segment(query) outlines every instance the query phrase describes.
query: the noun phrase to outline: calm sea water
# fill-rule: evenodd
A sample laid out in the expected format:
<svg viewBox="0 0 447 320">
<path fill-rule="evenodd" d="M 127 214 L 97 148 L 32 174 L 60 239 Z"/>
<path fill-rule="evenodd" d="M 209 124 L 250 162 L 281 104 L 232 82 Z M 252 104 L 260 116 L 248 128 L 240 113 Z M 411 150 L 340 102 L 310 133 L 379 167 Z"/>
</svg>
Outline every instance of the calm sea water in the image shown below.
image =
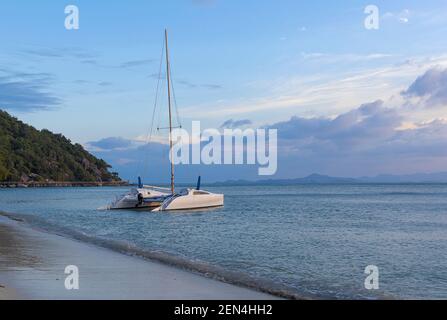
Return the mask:
<svg viewBox="0 0 447 320">
<path fill-rule="evenodd" d="M 226 194 L 225 208 L 200 212 L 152 213 L 144 212 L 99 210 L 117 196 L 125 192 L 127 188 L 0 189 L 0 210 L 25 216 L 27 221 L 41 227 L 87 241 L 91 241 L 117 250 L 155 258 L 232 282 L 257 286 L 263 289 L 304 297 L 347 298 L 447 298 L 447 185 L 327 185 L 232 187 L 209 188 Z M 370 292 L 364 288 L 364 268 L 369 265 L 376 265 L 379 269 L 380 290 Z"/>
</svg>

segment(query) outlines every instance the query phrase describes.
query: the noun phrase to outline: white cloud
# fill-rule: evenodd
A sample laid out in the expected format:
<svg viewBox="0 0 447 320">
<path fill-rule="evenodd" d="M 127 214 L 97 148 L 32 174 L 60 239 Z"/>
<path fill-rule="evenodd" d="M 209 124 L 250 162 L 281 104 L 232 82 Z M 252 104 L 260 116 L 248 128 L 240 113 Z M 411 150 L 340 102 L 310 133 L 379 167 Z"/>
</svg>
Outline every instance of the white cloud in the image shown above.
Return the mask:
<svg viewBox="0 0 447 320">
<path fill-rule="evenodd" d="M 155 143 L 164 144 L 168 145 L 169 143 L 168 137 L 157 134 L 152 134 L 154 135 L 150 136 L 147 134 L 143 134 L 134 138 L 133 140 L 137 142 L 146 144 L 147 143 Z"/>
<path fill-rule="evenodd" d="M 294 177 L 301 176 L 314 172 L 340 176 L 369 176 L 383 173 L 404 174 L 419 172 L 446 171 L 447 147 L 447 120 L 441 117 L 416 121 L 411 118 L 415 110 L 405 103 L 409 94 L 426 95 L 436 94 L 444 90 L 446 69 L 434 69 L 417 74 L 404 89 L 394 93 L 402 98 L 386 102 L 379 100 L 362 104 L 332 117 L 326 116 L 316 116 L 310 117 L 294 116 L 285 121 L 270 121 L 269 128 L 278 130 L 278 177 L 289 178 L 292 172 Z M 151 158 L 150 164 L 155 168 L 153 172 L 159 173 L 163 164 L 161 155 L 167 153 L 168 146 L 159 144 L 151 144 L 128 150 L 112 149 L 113 152 L 103 153 L 111 163 L 118 165 L 122 170 L 134 171 L 146 152 Z M 216 170 L 213 177 L 220 174 L 228 179 L 240 176 L 240 173 L 232 172 L 226 167 L 210 167 Z M 339 89 L 348 83 L 356 83 L 371 79 L 362 74 L 341 80 Z M 372 76 L 382 78 L 391 75 L 398 71 L 391 69 L 376 72 Z M 249 120 L 228 120 L 223 127 L 231 126 L 235 124 L 249 124 Z M 121 143 L 122 138 L 112 140 L 106 138 L 106 142 Z M 413 66 L 419 64 L 404 64 L 404 66 Z"/>
<path fill-rule="evenodd" d="M 419 57 L 412 58 L 400 63 L 348 73 L 337 77 L 330 74 L 324 74 L 304 78 L 300 75 L 290 77 L 273 79 L 263 83 L 258 81 L 252 84 L 259 87 L 259 92 L 266 92 L 260 97 L 253 97 L 242 100 L 223 101 L 212 106 L 195 105 L 184 108 L 184 112 L 190 117 L 203 118 L 239 117 L 243 115 L 255 120 L 255 116 L 266 112 L 270 113 L 270 118 L 280 115 L 287 115 L 306 114 L 310 116 L 334 116 L 354 108 L 364 102 L 378 99 L 387 100 L 391 97 L 398 105 L 400 97 L 397 93 L 405 89 L 418 76 L 430 68 L 437 66 L 447 66 L 447 56 L 440 56 L 435 58 Z"/>
<path fill-rule="evenodd" d="M 399 17 L 399 21 L 402 23 L 408 23 L 409 21 L 409 19 L 407 18 L 402 18 L 404 17 L 400 18 Z"/>
<path fill-rule="evenodd" d="M 308 53 L 304 52 L 300 54 L 304 60 L 322 60 L 326 63 L 347 62 L 352 62 L 367 61 L 381 59 L 390 58 L 394 56 L 394 55 L 383 53 L 359 54 L 354 54 L 350 53 L 344 54 L 333 54 L 316 52 L 314 53 Z"/>
<path fill-rule="evenodd" d="M 415 16 L 414 15 L 409 9 L 405 9 L 399 12 L 386 12 L 382 17 L 383 19 L 388 20 L 392 20 L 405 24 L 409 22 L 411 17 Z"/>
</svg>

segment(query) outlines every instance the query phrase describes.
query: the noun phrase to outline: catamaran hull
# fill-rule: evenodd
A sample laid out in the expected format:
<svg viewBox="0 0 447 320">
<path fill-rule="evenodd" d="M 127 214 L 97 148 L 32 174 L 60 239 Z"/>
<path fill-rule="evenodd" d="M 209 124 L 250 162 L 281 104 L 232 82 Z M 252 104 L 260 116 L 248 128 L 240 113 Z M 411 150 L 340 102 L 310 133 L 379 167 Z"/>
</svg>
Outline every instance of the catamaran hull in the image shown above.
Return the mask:
<svg viewBox="0 0 447 320">
<path fill-rule="evenodd" d="M 109 206 L 110 210 L 131 209 L 153 209 L 158 207 L 171 195 L 166 193 L 160 192 L 153 189 L 147 188 L 140 188 L 138 189 L 132 189 L 131 192 L 125 195 L 118 199 Z"/>
<path fill-rule="evenodd" d="M 184 195 L 176 196 L 169 198 L 158 208 L 153 211 L 160 211 L 191 210 L 211 208 L 224 206 L 224 194 L 217 194 L 197 195 L 190 194 Z"/>
<path fill-rule="evenodd" d="M 118 203 L 114 204 L 109 208 L 112 210 L 135 209 L 153 209 L 159 207 L 163 202 L 163 200 L 157 201 L 145 202 L 142 204 L 137 201 L 139 200 L 134 200 L 136 201 L 119 201 Z"/>
</svg>

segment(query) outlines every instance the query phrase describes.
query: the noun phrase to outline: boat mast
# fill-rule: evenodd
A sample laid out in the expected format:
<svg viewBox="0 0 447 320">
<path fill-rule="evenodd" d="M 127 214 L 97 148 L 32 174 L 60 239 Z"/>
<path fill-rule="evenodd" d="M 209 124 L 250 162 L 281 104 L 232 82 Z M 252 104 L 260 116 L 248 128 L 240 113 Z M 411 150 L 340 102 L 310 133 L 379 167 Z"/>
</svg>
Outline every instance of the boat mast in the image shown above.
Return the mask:
<svg viewBox="0 0 447 320">
<path fill-rule="evenodd" d="M 171 191 L 174 196 L 175 183 L 174 174 L 173 152 L 172 129 L 172 122 L 171 99 L 171 74 L 169 58 L 168 37 L 168 32 L 166 28 L 165 30 L 165 43 L 166 53 L 167 75 L 167 81 L 168 95 L 169 117 L 169 135 L 170 147 L 171 179 Z"/>
</svg>

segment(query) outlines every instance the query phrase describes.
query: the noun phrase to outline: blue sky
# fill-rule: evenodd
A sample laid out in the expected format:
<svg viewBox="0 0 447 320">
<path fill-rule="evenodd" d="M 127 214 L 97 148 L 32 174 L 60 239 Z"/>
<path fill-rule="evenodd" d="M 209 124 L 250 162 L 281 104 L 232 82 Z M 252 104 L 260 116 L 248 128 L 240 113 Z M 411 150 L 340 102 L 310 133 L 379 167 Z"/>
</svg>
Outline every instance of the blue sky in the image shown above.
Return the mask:
<svg viewBox="0 0 447 320">
<path fill-rule="evenodd" d="M 2 42 L 0 73 L 0 107 L 38 128 L 48 128 L 84 145 L 109 161 L 128 179 L 135 174 L 139 157 L 137 141 L 147 133 L 151 118 L 164 28 L 168 27 L 170 32 L 172 64 L 175 89 L 182 122 L 186 127 L 193 120 L 201 120 L 204 127 L 220 127 L 226 120 L 249 121 L 256 127 L 265 126 L 278 127 L 283 152 L 277 177 L 306 175 L 315 172 L 337 175 L 355 176 L 391 173 L 429 172 L 447 170 L 444 154 L 437 150 L 443 146 L 427 146 L 424 139 L 443 142 L 444 101 L 440 99 L 436 105 L 428 105 L 425 95 L 402 95 L 418 78 L 435 67 L 439 72 L 426 75 L 427 82 L 442 92 L 425 92 L 443 97 L 443 69 L 447 67 L 447 3 L 443 1 L 342 1 L 233 1 L 225 0 L 141 1 L 14 1 L 4 0 L 0 5 L 0 35 Z M 367 136 L 361 141 L 345 140 L 341 143 L 333 132 L 323 137 L 312 131 L 293 140 L 283 127 L 302 133 L 305 121 L 326 123 L 345 115 L 356 118 L 342 134 L 358 135 L 362 128 L 352 129 L 368 117 L 379 117 L 391 126 L 384 129 L 393 133 L 378 140 Z M 257 178 L 251 169 L 227 168 L 218 174 L 209 168 L 192 171 L 210 171 L 211 181 L 229 177 Z M 80 12 L 80 30 L 68 31 L 64 28 L 64 7 L 69 4 L 78 5 Z M 364 29 L 364 8 L 371 3 L 380 8 L 380 30 Z M 386 147 L 407 140 L 400 148 L 405 149 L 405 162 L 396 163 L 395 147 Z M 360 105 L 383 100 L 374 113 L 363 114 Z M 382 118 L 394 112 L 393 120 Z M 414 145 L 419 140 L 424 147 Z M 403 134 L 416 136 L 407 139 Z"/>
</svg>

